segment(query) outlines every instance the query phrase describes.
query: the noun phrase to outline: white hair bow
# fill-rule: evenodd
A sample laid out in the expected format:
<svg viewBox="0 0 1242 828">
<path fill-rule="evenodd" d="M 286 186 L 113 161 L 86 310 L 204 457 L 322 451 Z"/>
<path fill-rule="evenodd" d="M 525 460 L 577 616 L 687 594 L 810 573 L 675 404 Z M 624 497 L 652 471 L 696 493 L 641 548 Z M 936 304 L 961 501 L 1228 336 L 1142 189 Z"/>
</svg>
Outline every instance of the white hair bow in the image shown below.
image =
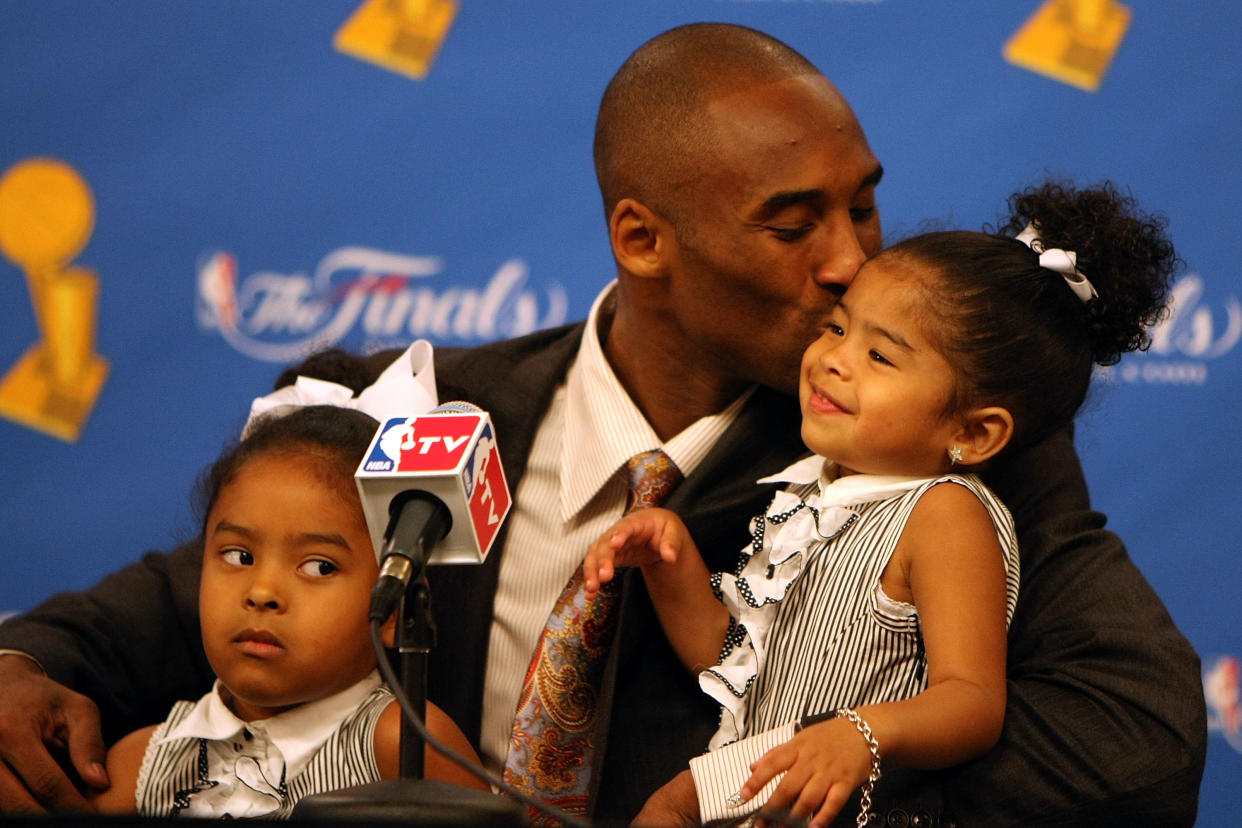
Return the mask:
<svg viewBox="0 0 1242 828">
<path fill-rule="evenodd" d="M 244 439 L 258 418 L 265 415 L 282 416 L 298 408 L 314 405 L 330 405 L 358 410 L 371 416 L 382 424 L 392 417 L 407 417 L 425 413 L 437 405 L 432 344 L 422 339 L 416 341 L 380 374 L 374 383 L 355 397 L 351 389 L 340 384 L 299 375 L 293 384 L 253 400 L 248 418 L 242 433 Z"/>
<path fill-rule="evenodd" d="M 1039 235 L 1038 227 L 1032 221 L 1014 238 L 1025 244 L 1038 254 L 1040 266 L 1061 274 L 1074 294 L 1084 303 L 1098 298 L 1098 294 L 1092 284 L 1076 267 L 1076 252 L 1055 248 L 1046 248 Z"/>
</svg>

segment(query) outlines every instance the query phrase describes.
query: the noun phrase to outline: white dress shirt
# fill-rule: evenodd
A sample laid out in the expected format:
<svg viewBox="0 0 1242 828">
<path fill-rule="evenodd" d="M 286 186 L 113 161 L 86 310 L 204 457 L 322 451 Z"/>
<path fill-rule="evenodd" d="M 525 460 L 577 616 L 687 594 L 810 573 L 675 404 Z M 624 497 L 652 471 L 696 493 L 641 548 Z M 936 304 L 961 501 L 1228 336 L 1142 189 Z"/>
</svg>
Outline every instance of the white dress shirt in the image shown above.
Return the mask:
<svg viewBox="0 0 1242 828">
<path fill-rule="evenodd" d="M 532 653 L 557 597 L 583 560 L 588 547 L 623 514 L 627 495 L 626 461 L 637 454 L 660 447 L 685 475 L 689 476 L 734 421 L 751 392 L 746 392 L 721 413 L 700 419 L 667 442 L 662 442 L 628 395 L 608 363 L 598 336 L 600 319 L 612 313 L 613 282 L 598 296 L 591 310 L 578 354 L 535 434 L 525 474 L 517 487 L 500 570 L 488 654 L 482 724 L 481 747 L 484 761 L 493 771 L 501 769 L 508 751 L 515 709 Z"/>
</svg>

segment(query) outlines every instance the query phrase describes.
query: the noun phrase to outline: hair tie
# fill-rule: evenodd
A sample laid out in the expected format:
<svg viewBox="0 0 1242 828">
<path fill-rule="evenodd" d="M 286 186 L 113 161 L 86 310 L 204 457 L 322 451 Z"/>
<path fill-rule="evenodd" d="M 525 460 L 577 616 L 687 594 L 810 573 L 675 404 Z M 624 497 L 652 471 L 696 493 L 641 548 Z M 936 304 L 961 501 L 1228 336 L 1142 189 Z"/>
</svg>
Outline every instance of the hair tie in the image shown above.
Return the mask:
<svg viewBox="0 0 1242 828">
<path fill-rule="evenodd" d="M 1030 248 L 1039 255 L 1039 265 L 1060 274 L 1073 292 L 1084 304 L 1098 298 L 1098 293 L 1088 279 L 1076 268 L 1076 252 L 1055 248 L 1046 248 L 1039 236 L 1039 231 L 1035 222 L 1031 222 L 1014 238 Z"/>
<path fill-rule="evenodd" d="M 298 408 L 315 405 L 329 405 L 357 410 L 369 415 L 382 424 L 392 417 L 406 417 L 427 412 L 436 406 L 437 399 L 432 346 L 427 340 L 416 341 L 381 373 L 374 383 L 363 390 L 355 398 L 352 390 L 344 385 L 299 375 L 293 384 L 253 400 L 248 418 L 242 432 L 243 439 L 247 436 L 259 418 L 265 416 L 283 416 Z"/>
</svg>

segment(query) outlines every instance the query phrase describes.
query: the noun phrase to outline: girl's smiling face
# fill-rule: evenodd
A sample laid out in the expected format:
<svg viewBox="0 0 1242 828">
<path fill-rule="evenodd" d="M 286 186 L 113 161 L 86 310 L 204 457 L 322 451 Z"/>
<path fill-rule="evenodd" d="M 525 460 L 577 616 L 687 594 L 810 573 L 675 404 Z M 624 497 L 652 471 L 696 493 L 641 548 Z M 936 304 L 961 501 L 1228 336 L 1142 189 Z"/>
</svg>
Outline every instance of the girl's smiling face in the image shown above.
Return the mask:
<svg viewBox="0 0 1242 828">
<path fill-rule="evenodd" d="M 924 331 L 932 317 L 919 309 L 923 288 L 908 259 L 880 256 L 867 262 L 833 310 L 825 332 L 804 353 L 800 383 L 803 439 L 812 451 L 838 463 L 843 473 L 930 476 L 949 468 L 948 451 L 960 429 L 960 419 L 948 409 L 956 381 L 951 366 Z"/>
</svg>

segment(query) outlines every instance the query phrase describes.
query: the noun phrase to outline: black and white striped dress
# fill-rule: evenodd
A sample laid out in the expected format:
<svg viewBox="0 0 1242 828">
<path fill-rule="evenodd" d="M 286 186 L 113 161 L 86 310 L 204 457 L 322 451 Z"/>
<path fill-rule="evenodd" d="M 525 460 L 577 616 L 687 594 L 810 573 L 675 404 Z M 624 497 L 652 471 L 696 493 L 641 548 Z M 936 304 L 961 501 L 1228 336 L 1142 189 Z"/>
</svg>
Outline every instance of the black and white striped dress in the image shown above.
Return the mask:
<svg viewBox="0 0 1242 828">
<path fill-rule="evenodd" d="M 949 475 L 933 478 L 908 478 L 850 475 L 823 485 L 819 480 L 801 483 L 777 494 L 765 515 L 752 521 L 753 543 L 745 550 L 739 572 L 714 576 L 718 593 L 735 618 L 720 664 L 699 674 L 702 688 L 722 704 L 721 724 L 710 745 L 712 749 L 813 714 L 914 696 L 927 687 L 926 661 L 916 608 L 889 598 L 880 587 L 880 578 L 919 499 L 936 484 L 948 482 L 966 487 L 982 501 L 995 527 L 1006 567 L 1006 623 L 1012 619 L 1019 585 L 1019 559 L 1012 517 L 997 497 L 974 475 Z M 815 457 L 787 469 L 812 468 Z"/>
<path fill-rule="evenodd" d="M 212 739 L 194 736 L 168 738 L 201 707 L 214 702 L 215 689 L 198 702 L 177 701 L 165 722 L 152 735 L 145 754 L 136 792 L 137 813 L 147 816 L 259 816 L 270 819 L 287 819 L 300 798 L 313 794 L 379 781 L 380 777 L 374 753 L 374 735 L 377 721 L 394 697 L 386 685 L 373 686 L 345 717 L 291 777 L 286 778 L 284 762 L 267 762 L 268 771 L 255 759 L 270 755 L 274 743 L 265 740 L 264 722 L 245 723 L 230 737 Z M 232 786 L 245 787 L 240 798 L 227 794 Z"/>
</svg>

